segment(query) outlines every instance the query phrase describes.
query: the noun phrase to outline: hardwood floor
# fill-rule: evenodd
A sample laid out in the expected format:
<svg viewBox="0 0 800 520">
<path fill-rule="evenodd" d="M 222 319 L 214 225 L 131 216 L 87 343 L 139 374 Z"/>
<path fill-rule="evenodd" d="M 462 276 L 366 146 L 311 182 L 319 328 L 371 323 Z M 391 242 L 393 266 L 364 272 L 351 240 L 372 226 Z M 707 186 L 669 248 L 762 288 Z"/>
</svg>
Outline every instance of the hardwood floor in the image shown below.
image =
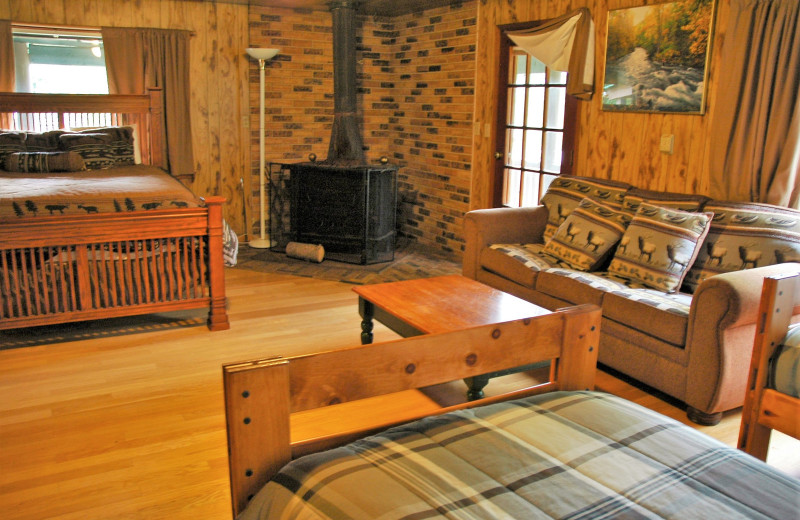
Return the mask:
<svg viewBox="0 0 800 520">
<path fill-rule="evenodd" d="M 226 270 L 231 330 L 210 333 L 196 318 L 180 316 L 174 320 L 131 319 L 104 325 L 116 331 L 112 336 L 93 326 L 72 326 L 50 331 L 53 343 L 0 350 L 0 517 L 7 519 L 149 519 L 230 518 L 230 508 L 221 370 L 223 363 L 280 355 L 288 355 L 359 344 L 360 326 L 356 296 L 349 284 L 277 274 L 259 273 L 236 268 Z M 682 410 L 600 371 L 598 388 L 615 393 L 686 422 Z M 718 426 L 701 429 L 731 446 L 736 443 L 740 413 L 732 411 Z M 787 444 L 776 458 L 800 475 L 800 464 L 789 455 L 798 453 L 797 444 Z M 395 334 L 376 322 L 375 341 L 394 339 Z M 31 333 L 22 331 L 12 335 L 24 341 Z M 66 341 L 58 338 L 78 337 L 85 333 L 96 336 Z"/>
</svg>

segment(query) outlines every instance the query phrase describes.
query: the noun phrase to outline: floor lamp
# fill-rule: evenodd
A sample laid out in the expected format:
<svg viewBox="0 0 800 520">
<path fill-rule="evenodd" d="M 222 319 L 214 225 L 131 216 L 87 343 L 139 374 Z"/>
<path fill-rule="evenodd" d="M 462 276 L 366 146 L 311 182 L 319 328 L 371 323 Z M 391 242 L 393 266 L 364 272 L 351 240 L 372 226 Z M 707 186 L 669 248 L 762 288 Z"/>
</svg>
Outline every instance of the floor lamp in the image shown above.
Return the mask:
<svg viewBox="0 0 800 520">
<path fill-rule="evenodd" d="M 265 62 L 277 55 L 280 49 L 264 48 L 247 48 L 246 51 L 251 58 L 258 60 L 260 72 L 260 83 L 259 98 L 260 102 L 259 121 L 259 182 L 260 216 L 259 220 L 260 228 L 260 234 L 258 238 L 252 239 L 248 242 L 249 246 L 255 248 L 269 248 L 271 240 L 266 239 L 265 226 L 265 142 L 264 138 L 265 124 Z"/>
</svg>

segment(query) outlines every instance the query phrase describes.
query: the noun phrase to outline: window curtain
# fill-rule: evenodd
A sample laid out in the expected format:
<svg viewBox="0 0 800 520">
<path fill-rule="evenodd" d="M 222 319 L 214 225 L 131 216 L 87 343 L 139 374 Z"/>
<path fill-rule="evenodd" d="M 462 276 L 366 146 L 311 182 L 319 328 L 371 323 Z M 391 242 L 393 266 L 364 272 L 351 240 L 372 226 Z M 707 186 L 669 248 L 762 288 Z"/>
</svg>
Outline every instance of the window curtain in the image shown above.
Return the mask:
<svg viewBox="0 0 800 520">
<path fill-rule="evenodd" d="M 11 22 L 6 20 L 0 20 L 0 92 L 13 92 L 15 89 L 15 64 L 13 40 L 11 26 Z M 11 122 L 8 114 L 0 114 L 0 128 L 11 128 Z"/>
<path fill-rule="evenodd" d="M 800 82 L 800 0 L 731 0 L 730 18 L 721 58 L 721 67 L 711 139 L 710 172 L 711 195 L 716 198 L 767 203 L 797 208 L 800 202 Z"/>
<path fill-rule="evenodd" d="M 549 20 L 533 28 L 505 32 L 507 36 L 518 46 L 552 69 L 567 72 L 567 93 L 581 100 L 591 100 L 594 88 L 595 38 L 594 24 L 588 8 L 580 8 L 563 16 Z"/>
<path fill-rule="evenodd" d="M 189 40 L 192 34 L 188 31 L 141 28 L 102 28 L 110 94 L 144 94 L 147 87 L 159 87 L 163 89 L 165 119 L 164 123 L 166 138 L 165 152 L 170 173 L 174 175 L 191 174 L 194 168 L 191 133 L 190 113 L 189 62 Z"/>
</svg>

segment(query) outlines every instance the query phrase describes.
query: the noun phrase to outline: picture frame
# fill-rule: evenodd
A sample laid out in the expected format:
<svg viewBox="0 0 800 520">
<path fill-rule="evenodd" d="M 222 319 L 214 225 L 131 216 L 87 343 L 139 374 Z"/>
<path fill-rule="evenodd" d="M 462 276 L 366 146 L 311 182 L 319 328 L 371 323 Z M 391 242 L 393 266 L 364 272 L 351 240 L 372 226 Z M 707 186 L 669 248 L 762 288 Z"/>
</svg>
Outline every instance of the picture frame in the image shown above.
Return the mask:
<svg viewBox="0 0 800 520">
<path fill-rule="evenodd" d="M 666 3 L 609 10 L 602 101 L 602 109 L 608 111 L 688 114 L 703 115 L 705 110 L 710 52 L 715 11 L 714 0 L 680 0 Z"/>
</svg>

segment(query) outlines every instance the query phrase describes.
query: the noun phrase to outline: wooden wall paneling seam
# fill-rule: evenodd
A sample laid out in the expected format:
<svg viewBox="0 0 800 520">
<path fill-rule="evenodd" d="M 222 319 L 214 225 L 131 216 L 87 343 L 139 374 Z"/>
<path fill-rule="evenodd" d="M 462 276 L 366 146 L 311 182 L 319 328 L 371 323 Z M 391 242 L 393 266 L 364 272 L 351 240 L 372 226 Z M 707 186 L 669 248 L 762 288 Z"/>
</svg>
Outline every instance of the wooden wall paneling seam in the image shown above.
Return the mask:
<svg viewBox="0 0 800 520">
<path fill-rule="evenodd" d="M 238 217 L 242 216 L 241 223 L 235 227 L 239 236 L 249 231 L 249 225 L 244 217 L 244 208 L 252 203 L 252 197 L 248 194 L 246 181 L 250 167 L 250 149 L 249 80 L 249 57 L 244 54 L 244 50 L 249 46 L 249 15 L 248 10 L 239 10 L 237 20 L 237 46 L 238 52 L 236 60 L 237 76 L 237 82 L 241 87 L 238 93 L 238 103 L 239 111 L 237 115 L 238 141 L 238 165 L 235 179 L 237 188 L 235 192 L 236 206 L 227 210 L 226 214 L 230 216 L 236 215 L 234 222 L 238 222 Z M 241 178 L 242 184 L 238 183 Z"/>
<path fill-rule="evenodd" d="M 219 169 L 214 173 L 215 181 L 210 193 L 218 194 L 225 197 L 229 201 L 228 210 L 238 207 L 240 203 L 236 193 L 237 184 L 234 180 L 237 174 L 236 161 L 238 157 L 238 134 L 235 130 L 238 126 L 239 121 L 238 96 L 220 93 L 220 160 Z M 236 28 L 234 11 L 237 7 L 230 4 L 218 3 L 219 16 L 218 23 L 218 53 L 219 80 L 221 84 L 234 84 L 238 79 L 234 55 L 239 51 L 235 49 L 236 37 Z"/>
</svg>

